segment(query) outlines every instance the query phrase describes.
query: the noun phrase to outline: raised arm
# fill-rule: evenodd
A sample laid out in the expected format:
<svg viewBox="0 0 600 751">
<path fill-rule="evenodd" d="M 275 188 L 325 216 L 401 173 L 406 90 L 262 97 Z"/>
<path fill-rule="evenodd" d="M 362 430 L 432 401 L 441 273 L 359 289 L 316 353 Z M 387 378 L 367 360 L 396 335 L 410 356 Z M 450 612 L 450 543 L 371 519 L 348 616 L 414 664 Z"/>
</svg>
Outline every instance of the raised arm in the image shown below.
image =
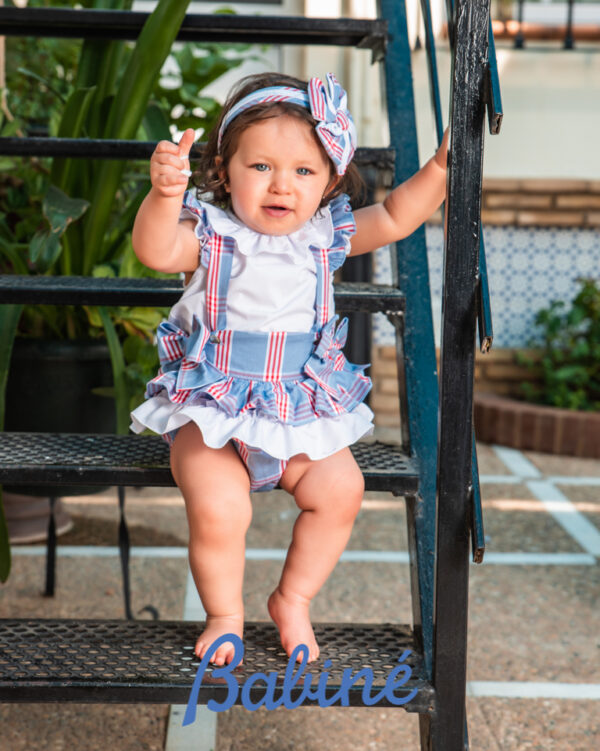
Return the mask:
<svg viewBox="0 0 600 751">
<path fill-rule="evenodd" d="M 150 268 L 169 273 L 194 271 L 198 264 L 198 241 L 194 233 L 194 221 L 179 221 L 183 195 L 188 185 L 188 177 L 181 172 L 182 169 L 189 170 L 189 153 L 195 137 L 194 129 L 186 130 L 178 145 L 167 141 L 160 141 L 151 157 L 150 168 L 152 188 L 140 206 L 134 224 L 132 235 L 133 248 L 140 261 Z"/>
<path fill-rule="evenodd" d="M 446 169 L 448 142 L 448 129 L 446 129 L 442 143 L 434 156 L 414 175 L 391 191 L 382 202 L 357 210 L 354 215 L 358 232 L 352 237 L 350 255 L 357 255 L 372 251 L 379 247 L 402 239 L 413 233 L 442 204 L 446 194 Z"/>
</svg>

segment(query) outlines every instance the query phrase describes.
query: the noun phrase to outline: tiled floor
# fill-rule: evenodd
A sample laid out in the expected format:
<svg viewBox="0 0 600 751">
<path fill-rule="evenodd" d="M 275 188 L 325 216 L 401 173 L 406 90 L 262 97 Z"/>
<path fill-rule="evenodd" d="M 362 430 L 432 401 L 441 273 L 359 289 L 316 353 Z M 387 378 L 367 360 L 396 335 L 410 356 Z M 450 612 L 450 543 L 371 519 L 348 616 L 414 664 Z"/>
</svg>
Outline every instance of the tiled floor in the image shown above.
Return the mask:
<svg viewBox="0 0 600 751">
<path fill-rule="evenodd" d="M 487 542 L 486 562 L 471 568 L 469 626 L 468 711 L 471 747 L 474 751 L 592 751 L 600 746 L 600 677 L 598 673 L 598 607 L 600 592 L 597 561 L 600 554 L 600 463 L 478 446 Z M 56 597 L 43 598 L 44 546 L 15 546 L 11 577 L 0 591 L 0 616 L 88 617 L 121 618 L 123 613 L 119 562 L 116 545 L 118 511 L 115 491 L 63 501 L 76 522 L 73 530 L 60 538 Z M 411 622 L 407 559 L 396 552 L 407 550 L 404 503 L 385 494 L 367 493 L 346 555 L 314 602 L 314 620 Z M 168 738 L 169 708 L 161 705 L 18 705 L 0 704 L 1 751 L 80 749 L 199 751 L 199 726 L 189 725 L 181 742 Z M 318 708 L 250 712 L 238 707 L 217 716 L 217 751 L 252 751 L 259 747 L 272 751 L 418 748 L 418 716 L 390 709 Z M 186 607 L 187 567 L 185 510 L 177 491 L 161 489 L 128 490 L 127 513 L 133 545 L 131 571 L 134 612 L 150 603 L 159 609 L 161 619 L 182 618 Z M 277 580 L 282 561 L 265 559 L 280 556 L 288 543 L 295 514 L 293 502 L 281 492 L 255 495 L 253 523 L 249 533 L 245 599 L 248 620 L 267 620 L 266 597 Z M 196 592 L 188 591 L 188 610 Z M 355 560 L 361 550 L 366 560 Z"/>
</svg>

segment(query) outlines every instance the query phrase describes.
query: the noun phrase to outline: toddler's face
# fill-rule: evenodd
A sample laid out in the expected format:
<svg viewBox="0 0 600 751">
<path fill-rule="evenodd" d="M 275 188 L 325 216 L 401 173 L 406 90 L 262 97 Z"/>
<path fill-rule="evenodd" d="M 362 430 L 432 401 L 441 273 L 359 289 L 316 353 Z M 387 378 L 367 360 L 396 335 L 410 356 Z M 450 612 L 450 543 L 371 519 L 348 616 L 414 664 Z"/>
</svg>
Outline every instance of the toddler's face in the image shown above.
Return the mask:
<svg viewBox="0 0 600 751">
<path fill-rule="evenodd" d="M 228 180 L 226 188 L 230 194 L 234 213 L 246 225 L 259 233 L 273 235 L 287 235 L 301 228 L 315 213 L 326 190 L 334 185 L 330 177 L 329 161 L 316 142 L 310 125 L 292 116 L 282 115 L 253 124 L 241 133 L 236 151 L 231 159 L 227 170 Z"/>
</svg>

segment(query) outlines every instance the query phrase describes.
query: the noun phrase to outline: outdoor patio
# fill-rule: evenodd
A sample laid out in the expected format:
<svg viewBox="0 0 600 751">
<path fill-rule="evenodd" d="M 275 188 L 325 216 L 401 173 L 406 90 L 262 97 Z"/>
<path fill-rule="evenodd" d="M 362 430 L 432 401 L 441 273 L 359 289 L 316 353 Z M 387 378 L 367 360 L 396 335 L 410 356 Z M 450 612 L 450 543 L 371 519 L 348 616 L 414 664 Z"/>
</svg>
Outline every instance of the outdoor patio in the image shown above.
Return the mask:
<svg viewBox="0 0 600 751">
<path fill-rule="evenodd" d="M 597 606 L 600 596 L 597 566 L 600 553 L 600 462 L 516 451 L 478 445 L 487 542 L 484 564 L 471 567 L 468 690 L 471 748 L 475 751 L 593 751 L 600 739 Z M 118 508 L 115 488 L 94 496 L 65 498 L 64 503 L 75 523 L 72 530 L 59 538 L 56 596 L 52 599 L 42 597 L 45 545 L 13 546 L 13 570 L 0 599 L 0 617 L 123 618 L 123 605 L 117 541 Z M 170 714 L 167 705 L 1 704 L 2 748 L 8 751 L 77 749 L 130 751 L 198 750 L 201 721 L 182 729 L 180 707 Z M 315 601 L 312 614 L 315 621 L 411 622 L 404 502 L 381 493 L 367 494 L 346 554 Z M 316 708 L 251 712 L 239 707 L 217 716 L 217 751 L 291 750 L 318 751 L 413 749 L 418 748 L 418 715 L 388 709 Z M 176 489 L 129 489 L 126 507 L 133 548 L 131 564 L 133 609 L 136 615 L 147 603 L 157 607 L 162 619 L 193 619 L 198 606 L 194 585 L 188 575 L 186 511 Z M 255 514 L 247 540 L 246 609 L 248 620 L 267 620 L 266 599 L 276 581 L 295 515 L 292 499 L 280 492 L 254 495 Z"/>
</svg>

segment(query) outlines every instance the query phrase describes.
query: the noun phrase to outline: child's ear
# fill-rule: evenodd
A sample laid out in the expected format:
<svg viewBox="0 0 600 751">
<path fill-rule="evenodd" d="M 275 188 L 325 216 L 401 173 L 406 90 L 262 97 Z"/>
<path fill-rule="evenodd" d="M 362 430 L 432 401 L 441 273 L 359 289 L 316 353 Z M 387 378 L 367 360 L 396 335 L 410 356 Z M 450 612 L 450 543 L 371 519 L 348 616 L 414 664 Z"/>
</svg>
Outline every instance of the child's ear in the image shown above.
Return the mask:
<svg viewBox="0 0 600 751">
<path fill-rule="evenodd" d="M 224 187 L 227 192 L 231 192 L 230 191 L 229 185 L 227 181 L 227 172 L 225 167 L 223 163 L 223 160 L 221 156 L 217 155 L 215 158 L 215 165 L 217 169 L 217 173 L 220 179 L 226 180 Z"/>
</svg>

